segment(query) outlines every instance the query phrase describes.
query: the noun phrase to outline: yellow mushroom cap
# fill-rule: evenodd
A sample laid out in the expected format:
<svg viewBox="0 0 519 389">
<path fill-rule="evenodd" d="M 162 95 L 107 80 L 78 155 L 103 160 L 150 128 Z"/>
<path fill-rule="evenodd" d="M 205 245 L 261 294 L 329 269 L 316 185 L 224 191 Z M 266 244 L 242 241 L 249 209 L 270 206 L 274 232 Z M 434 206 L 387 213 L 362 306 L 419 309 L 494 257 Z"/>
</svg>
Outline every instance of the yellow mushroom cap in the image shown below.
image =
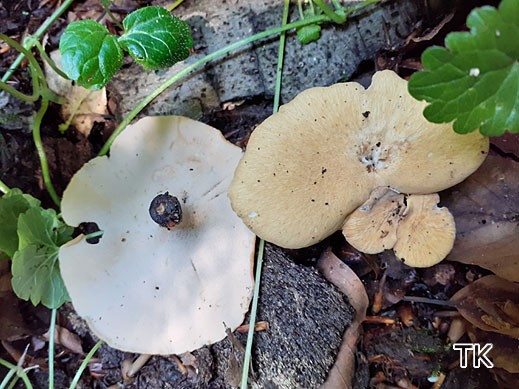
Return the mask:
<svg viewBox="0 0 519 389">
<path fill-rule="evenodd" d="M 312 88 L 303 92 L 256 128 L 250 138 L 246 152 L 239 164 L 229 190 L 232 207 L 250 229 L 263 239 L 287 248 L 301 248 L 317 243 L 342 227 L 347 216 L 364 202 L 375 187 L 388 186 L 402 193 L 434 193 L 459 183 L 478 168 L 485 158 L 489 145 L 488 139 L 477 132 L 461 135 L 453 132 L 451 124 L 432 124 L 421 115 L 426 103 L 412 99 L 407 90 L 407 82 L 389 70 L 375 73 L 371 86 L 367 90 L 357 83 L 342 83 L 328 87 Z"/>
<path fill-rule="evenodd" d="M 372 254 L 379 253 L 387 249 L 393 249 L 396 256 L 410 266 L 417 267 L 428 267 L 442 261 L 452 249 L 455 238 L 455 224 L 453 216 L 445 207 L 441 208 L 437 206 L 439 199 L 439 194 L 419 195 L 406 195 L 395 192 L 387 187 L 381 187 L 374 190 L 367 201 L 348 216 L 342 230 L 343 234 L 348 242 L 359 251 Z"/>
<path fill-rule="evenodd" d="M 443 207 L 438 207 L 439 197 L 438 193 L 428 195 L 411 195 L 406 198 L 407 205 L 403 214 L 403 218 L 399 223 L 397 233 L 397 240 L 393 249 L 396 256 L 402 260 L 406 264 L 413 267 L 427 267 L 432 266 L 444 259 L 452 249 L 454 244 L 456 232 L 454 218 L 447 208 Z"/>
<path fill-rule="evenodd" d="M 347 217 L 344 225 L 342 231 L 346 239 L 353 247 L 362 252 L 369 254 L 376 254 L 388 249 L 392 249 L 397 241 L 397 228 L 403 212 L 405 208 L 405 195 L 394 191 L 387 187 L 379 187 L 374 190 L 367 201 L 354 211 Z"/>
</svg>

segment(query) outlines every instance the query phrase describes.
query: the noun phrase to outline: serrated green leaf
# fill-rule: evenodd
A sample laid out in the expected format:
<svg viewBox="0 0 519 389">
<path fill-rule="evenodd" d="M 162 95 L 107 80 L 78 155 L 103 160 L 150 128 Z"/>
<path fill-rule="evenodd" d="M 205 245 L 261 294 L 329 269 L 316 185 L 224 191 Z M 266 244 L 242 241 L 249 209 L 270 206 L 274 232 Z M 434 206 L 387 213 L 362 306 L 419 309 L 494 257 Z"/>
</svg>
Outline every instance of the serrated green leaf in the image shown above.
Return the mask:
<svg viewBox="0 0 519 389">
<path fill-rule="evenodd" d="M 422 60 L 425 70 L 414 74 L 408 83 L 409 91 L 414 97 L 431 103 L 424 111 L 424 116 L 430 121 L 435 123 L 454 121 L 453 129 L 459 133 L 469 133 L 479 128 L 482 134 L 489 136 L 500 136 L 507 130 L 513 133 L 519 133 L 519 45 L 517 41 L 519 34 L 519 0 L 503 0 L 498 9 L 487 6 L 474 9 L 466 20 L 471 32 L 457 32 L 449 34 L 446 39 L 446 48 L 432 47 L 426 50 L 422 56 Z"/>
<path fill-rule="evenodd" d="M 185 22 L 172 15 L 165 8 L 152 6 L 154 7 L 145 7 L 133 12 L 126 17 L 123 21 L 125 32 L 119 39 L 121 46 L 140 64 L 147 70 L 153 70 L 166 68 L 188 57 L 194 44 L 189 25 Z"/>
<path fill-rule="evenodd" d="M 320 26 L 316 24 L 312 24 L 312 25 L 305 26 L 298 29 L 297 30 L 297 35 L 298 41 L 302 44 L 306 44 L 317 41 L 320 38 L 321 34 L 321 28 Z"/>
<path fill-rule="evenodd" d="M 62 64 L 63 70 L 70 79 L 77 81 L 78 85 L 86 88 L 95 89 L 99 89 L 103 87 L 119 69 L 122 65 L 123 55 L 122 49 L 119 45 L 115 36 L 111 35 L 107 29 L 99 23 L 89 20 L 84 20 L 69 24 L 61 37 L 59 47 L 62 57 Z"/>
<path fill-rule="evenodd" d="M 41 303 L 49 308 L 57 308 L 65 302 L 70 300 L 59 271 L 58 253 L 60 245 L 70 240 L 73 229 L 59 221 L 54 210 L 44 210 L 35 206 L 19 216 L 18 221 L 19 248 L 14 255 L 12 263 L 12 284 L 14 292 L 22 299 L 29 300 L 35 305 Z"/>
<path fill-rule="evenodd" d="M 29 195 L 24 195 L 20 189 L 11 189 L 9 192 L 0 198 L 0 251 L 4 252 L 8 257 L 12 258 L 19 245 L 17 230 L 18 217 L 32 207 L 38 207 L 40 203 L 38 200 Z"/>
</svg>

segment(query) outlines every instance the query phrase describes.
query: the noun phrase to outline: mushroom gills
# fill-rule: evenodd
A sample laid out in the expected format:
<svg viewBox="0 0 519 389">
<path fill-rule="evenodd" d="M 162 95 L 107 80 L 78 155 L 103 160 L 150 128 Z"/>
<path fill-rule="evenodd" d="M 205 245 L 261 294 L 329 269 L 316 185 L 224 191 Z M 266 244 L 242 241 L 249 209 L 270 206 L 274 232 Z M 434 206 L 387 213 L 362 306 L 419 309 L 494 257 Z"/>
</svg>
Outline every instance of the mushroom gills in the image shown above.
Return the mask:
<svg viewBox="0 0 519 389">
<path fill-rule="evenodd" d="M 455 236 L 455 226 L 454 219 L 447 208 L 438 207 L 439 198 L 438 194 L 418 195 L 408 195 L 399 193 L 389 187 L 379 187 L 374 190 L 367 201 L 348 216 L 342 230 L 347 241 L 354 247 L 360 251 L 371 254 L 379 253 L 387 249 L 393 249 L 397 257 L 404 261 L 407 265 L 417 267 L 426 267 L 434 265 L 444 259 L 453 247 Z"/>
</svg>

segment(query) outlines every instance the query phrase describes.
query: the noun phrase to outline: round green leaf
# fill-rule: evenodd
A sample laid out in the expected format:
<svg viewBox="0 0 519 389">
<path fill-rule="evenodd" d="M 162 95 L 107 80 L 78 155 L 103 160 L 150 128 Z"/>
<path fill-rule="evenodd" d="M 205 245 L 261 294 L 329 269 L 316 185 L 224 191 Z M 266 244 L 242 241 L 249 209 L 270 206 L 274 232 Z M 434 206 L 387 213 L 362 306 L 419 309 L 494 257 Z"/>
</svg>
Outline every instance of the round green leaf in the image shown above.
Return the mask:
<svg viewBox="0 0 519 389">
<path fill-rule="evenodd" d="M 170 14 L 167 10 L 161 7 L 144 7 L 128 15 L 123 22 L 125 33 L 119 38 L 119 42 L 124 49 L 127 50 L 132 57 L 147 70 L 155 70 L 169 67 L 178 62 L 183 60 L 189 56 L 190 50 L 194 44 L 190 29 L 187 23 Z"/>
<path fill-rule="evenodd" d="M 113 75 L 118 71 L 122 64 L 123 54 L 115 36 L 111 35 L 107 29 L 99 23 L 89 20 L 70 23 L 62 35 L 59 46 L 62 57 L 62 66 L 64 71 L 70 79 L 76 80 L 79 86 L 92 89 L 99 89 L 106 85 Z"/>
<path fill-rule="evenodd" d="M 519 133 L 519 46 L 516 41 L 519 36 L 519 0 L 502 0 L 499 9 L 487 6 L 474 9 L 466 20 L 471 32 L 457 32 L 449 34 L 446 39 L 446 48 L 432 47 L 426 50 L 422 56 L 425 71 L 415 73 L 408 84 L 409 91 L 414 97 L 432 103 L 424 110 L 424 116 L 431 122 L 445 122 L 454 121 L 453 128 L 457 133 L 469 133 L 479 128 L 482 134 L 489 136 L 500 136 L 507 130 L 513 133 Z"/>
<path fill-rule="evenodd" d="M 41 303 L 49 308 L 58 308 L 65 302 L 70 300 L 62 279 L 59 268 L 58 255 L 60 246 L 71 239 L 73 229 L 60 222 L 54 210 L 44 210 L 37 206 L 29 209 L 18 217 L 18 228 L 19 246 L 12 259 L 12 284 L 13 290 L 19 298 L 30 301 L 35 305 Z"/>
</svg>

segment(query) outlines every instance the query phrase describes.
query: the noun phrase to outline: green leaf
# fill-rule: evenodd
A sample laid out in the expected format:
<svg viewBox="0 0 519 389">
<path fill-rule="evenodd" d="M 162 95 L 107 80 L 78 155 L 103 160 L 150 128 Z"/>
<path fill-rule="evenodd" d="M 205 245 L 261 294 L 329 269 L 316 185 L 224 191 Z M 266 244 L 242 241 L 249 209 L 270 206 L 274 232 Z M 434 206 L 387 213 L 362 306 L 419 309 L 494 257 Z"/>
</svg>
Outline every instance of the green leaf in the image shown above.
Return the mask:
<svg viewBox="0 0 519 389">
<path fill-rule="evenodd" d="M 29 195 L 24 195 L 20 189 L 13 189 L 0 198 L 0 251 L 4 252 L 8 257 L 12 258 L 19 245 L 17 230 L 18 217 L 32 207 L 38 207 L 40 203 L 38 200 Z"/>
<path fill-rule="evenodd" d="M 454 121 L 454 130 L 459 133 L 469 133 L 479 128 L 482 134 L 489 136 L 500 136 L 507 130 L 513 133 L 519 133 L 519 0 L 502 0 L 498 10 L 488 6 L 474 9 L 466 20 L 471 32 L 457 32 L 449 34 L 446 39 L 446 48 L 432 47 L 423 52 L 422 59 L 425 70 L 414 74 L 408 83 L 409 91 L 414 97 L 432 103 L 424 111 L 424 115 L 429 121 L 437 123 Z"/>
<path fill-rule="evenodd" d="M 189 56 L 190 50 L 194 44 L 189 25 L 185 22 L 172 15 L 165 8 L 152 6 L 154 7 L 145 7 L 131 13 L 122 21 L 126 32 L 119 38 L 119 42 L 124 49 L 128 51 L 133 58 L 147 70 L 155 70 L 169 67 L 178 62 L 183 60 Z"/>
<path fill-rule="evenodd" d="M 305 26 L 298 29 L 297 30 L 297 37 L 299 42 L 303 44 L 307 44 L 319 40 L 319 39 L 321 35 L 321 28 L 320 26 L 316 24 L 312 24 L 312 25 Z"/>
<path fill-rule="evenodd" d="M 41 303 L 50 309 L 59 307 L 65 302 L 70 300 L 60 274 L 58 256 L 60 246 L 71 239 L 73 229 L 59 221 L 54 210 L 46 210 L 36 207 L 28 210 L 18 218 L 19 249 L 14 255 L 12 263 L 12 288 L 19 298 L 30 301 L 35 305 Z"/>
<path fill-rule="evenodd" d="M 64 71 L 70 79 L 76 80 L 79 86 L 92 89 L 99 89 L 106 85 L 113 75 L 118 71 L 122 64 L 123 54 L 115 36 L 111 35 L 107 29 L 99 23 L 89 20 L 84 20 L 69 24 L 61 37 L 59 47 L 62 57 L 62 66 Z"/>
</svg>

